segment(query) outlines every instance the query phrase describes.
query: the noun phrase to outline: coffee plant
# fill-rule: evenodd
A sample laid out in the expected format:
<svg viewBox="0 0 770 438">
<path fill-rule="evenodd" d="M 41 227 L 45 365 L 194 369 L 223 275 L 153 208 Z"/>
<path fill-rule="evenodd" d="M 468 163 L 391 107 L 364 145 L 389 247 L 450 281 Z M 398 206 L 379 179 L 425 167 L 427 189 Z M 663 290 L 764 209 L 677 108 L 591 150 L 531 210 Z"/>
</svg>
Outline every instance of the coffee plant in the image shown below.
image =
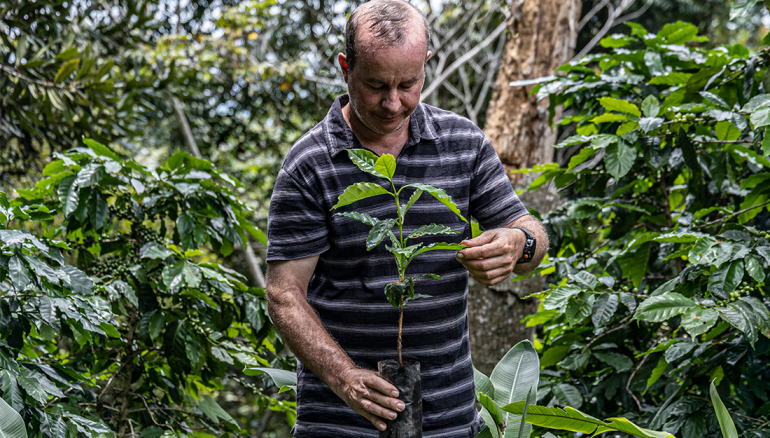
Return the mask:
<svg viewBox="0 0 770 438">
<path fill-rule="evenodd" d="M 264 242 L 264 235 L 247 221 L 248 208 L 231 193 L 240 184 L 205 161 L 179 152 L 154 171 L 129 160 L 122 160 L 107 147 L 88 139 L 85 145 L 60 155 L 43 170 L 43 178 L 31 189 L 18 190 L 15 199 L 0 192 L 0 399 L 20 414 L 30 437 L 133 436 L 242 436 L 247 434 L 214 399 L 227 381 L 235 381 L 255 392 L 258 405 L 293 415 L 293 403 L 272 398 L 261 383 L 246 376 L 260 373 L 248 370 L 256 366 L 292 367 L 278 356 L 283 347 L 266 315 L 263 289 L 248 287 L 243 276 L 219 262 L 250 235 Z"/>
<path fill-rule="evenodd" d="M 656 35 L 631 22 L 629 35 L 611 35 L 600 43 L 609 50 L 557 68 L 560 75 L 544 79 L 532 92 L 550 99 L 551 109 L 564 104 L 566 116 L 556 124 L 575 133 L 555 146 L 568 149 L 569 162 L 563 166 L 552 163 L 531 170 L 541 172 L 529 189 L 544 187 L 561 192 L 569 201 L 543 218 L 553 241 L 550 263 L 540 267 L 540 274 L 550 274 L 551 288 L 538 296 L 542 299 L 539 313 L 528 318 L 528 325 L 542 325 L 543 353 L 539 403 L 576 407 L 597 418 L 624 415 L 648 429 L 662 429 L 683 438 L 719 437 L 719 425 L 708 403 L 710 381 L 714 381 L 743 437 L 770 437 L 770 317 L 766 278 L 770 264 L 770 134 L 770 95 L 767 91 L 768 48 L 752 54 L 742 45 L 704 49 L 706 38 L 698 35 L 695 25 L 679 22 L 666 26 Z"/>
<path fill-rule="evenodd" d="M 424 294 L 415 293 L 415 280 L 421 277 L 442 278 L 436 274 L 406 275 L 406 269 L 417 256 L 426 252 L 440 250 L 460 250 L 464 248 L 462 244 L 439 242 L 426 245 L 421 242 L 410 244 L 411 240 L 427 235 L 455 235 L 460 233 L 446 225 L 438 224 L 423 225 L 404 237 L 403 231 L 404 219 L 408 211 L 426 191 L 466 222 L 456 205 L 444 190 L 422 183 L 412 183 L 396 189 L 393 179 L 396 169 L 396 160 L 392 154 L 377 155 L 365 149 L 349 149 L 348 154 L 352 162 L 362 171 L 386 180 L 390 183 L 391 191 L 374 182 L 357 183 L 347 187 L 339 197 L 334 209 L 349 205 L 365 198 L 380 195 L 390 195 L 396 204 L 397 218 L 381 219 L 372 217 L 368 214 L 354 211 L 337 213 L 338 215 L 357 220 L 372 227 L 367 237 L 366 244 L 367 250 L 375 249 L 387 236 L 392 244 L 385 247 L 393 256 L 399 275 L 398 281 L 387 284 L 384 290 L 385 295 L 390 304 L 399 310 L 398 353 L 398 363 L 402 366 L 402 339 L 403 311 L 410 300 L 431 297 Z M 406 202 L 402 204 L 401 193 L 404 189 L 409 189 L 411 194 Z M 399 234 L 393 233 L 396 226 Z"/>
</svg>

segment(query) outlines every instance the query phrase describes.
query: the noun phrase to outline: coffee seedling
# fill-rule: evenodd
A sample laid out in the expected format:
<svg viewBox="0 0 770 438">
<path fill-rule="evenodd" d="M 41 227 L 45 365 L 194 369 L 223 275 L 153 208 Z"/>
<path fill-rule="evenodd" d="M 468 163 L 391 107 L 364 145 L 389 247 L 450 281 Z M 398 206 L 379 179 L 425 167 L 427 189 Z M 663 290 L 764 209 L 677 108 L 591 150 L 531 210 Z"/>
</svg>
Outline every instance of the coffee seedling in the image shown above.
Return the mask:
<svg viewBox="0 0 770 438">
<path fill-rule="evenodd" d="M 370 197 L 380 195 L 390 195 L 396 203 L 397 218 L 379 219 L 362 212 L 343 212 L 338 214 L 364 223 L 372 227 L 366 241 L 367 250 L 371 250 L 379 245 L 388 236 L 392 245 L 386 245 L 386 249 L 394 256 L 399 276 L 398 281 L 387 284 L 384 290 L 386 297 L 393 307 L 399 309 L 398 354 L 399 365 L 403 365 L 401 354 L 403 311 L 409 301 L 429 296 L 415 293 L 414 280 L 421 277 L 441 278 L 435 274 L 424 274 L 416 276 L 406 275 L 406 269 L 417 256 L 426 252 L 440 250 L 463 250 L 463 245 L 455 243 L 409 244 L 412 239 L 427 235 L 454 235 L 459 233 L 447 225 L 433 224 L 421 226 L 404 237 L 404 219 L 407 212 L 426 191 L 466 222 L 459 209 L 445 191 L 431 185 L 420 183 L 408 184 L 397 190 L 393 180 L 396 168 L 396 160 L 392 154 L 384 154 L 379 157 L 366 149 L 349 149 L 348 153 L 353 163 L 363 171 L 374 176 L 387 179 L 390 183 L 392 192 L 373 182 L 360 182 L 347 187 L 339 197 L 338 202 L 332 209 L 336 209 Z M 406 188 L 414 190 L 406 203 L 399 197 Z M 392 231 L 398 227 L 398 236 Z"/>
</svg>

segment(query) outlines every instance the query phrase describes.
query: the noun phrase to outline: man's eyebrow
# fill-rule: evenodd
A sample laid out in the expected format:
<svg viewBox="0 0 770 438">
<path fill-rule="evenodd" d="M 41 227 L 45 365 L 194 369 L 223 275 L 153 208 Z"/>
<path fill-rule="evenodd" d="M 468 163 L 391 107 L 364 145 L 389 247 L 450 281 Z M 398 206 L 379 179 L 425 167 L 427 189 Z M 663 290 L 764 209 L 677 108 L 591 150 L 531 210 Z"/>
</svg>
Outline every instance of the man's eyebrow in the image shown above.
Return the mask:
<svg viewBox="0 0 770 438">
<path fill-rule="evenodd" d="M 370 78 L 363 80 L 368 83 L 385 85 L 387 84 L 387 82 L 372 78 Z M 419 77 L 415 77 L 401 82 L 406 84 L 410 83 L 414 83 L 418 82 L 420 78 Z"/>
</svg>

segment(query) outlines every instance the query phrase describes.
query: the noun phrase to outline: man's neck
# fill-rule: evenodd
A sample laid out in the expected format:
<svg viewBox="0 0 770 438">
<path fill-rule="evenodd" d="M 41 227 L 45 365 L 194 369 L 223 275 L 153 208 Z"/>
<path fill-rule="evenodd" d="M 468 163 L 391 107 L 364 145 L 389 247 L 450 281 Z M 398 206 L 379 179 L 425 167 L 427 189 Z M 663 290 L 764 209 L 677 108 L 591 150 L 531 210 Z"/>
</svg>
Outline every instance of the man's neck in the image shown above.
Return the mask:
<svg viewBox="0 0 770 438">
<path fill-rule="evenodd" d="M 379 155 L 388 153 L 397 158 L 403 148 L 408 140 L 409 136 L 410 115 L 399 129 L 391 133 L 385 134 L 380 134 L 373 131 L 363 124 L 352 109 L 351 103 L 349 103 L 342 108 L 343 117 L 362 145 Z"/>
</svg>

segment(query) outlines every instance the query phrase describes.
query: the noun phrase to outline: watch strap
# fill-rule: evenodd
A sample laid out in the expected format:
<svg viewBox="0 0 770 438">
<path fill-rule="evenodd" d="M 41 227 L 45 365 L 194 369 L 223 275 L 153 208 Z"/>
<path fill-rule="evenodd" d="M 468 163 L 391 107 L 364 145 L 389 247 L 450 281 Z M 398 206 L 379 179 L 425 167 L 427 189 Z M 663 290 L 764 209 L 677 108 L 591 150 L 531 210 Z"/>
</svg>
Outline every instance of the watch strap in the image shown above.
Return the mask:
<svg viewBox="0 0 770 438">
<path fill-rule="evenodd" d="M 517 229 L 521 231 L 525 234 L 525 245 L 521 257 L 517 260 L 517 264 L 526 263 L 530 262 L 534 256 L 536 245 L 536 239 L 530 232 L 523 228 L 519 227 L 511 227 L 511 229 Z"/>
</svg>

